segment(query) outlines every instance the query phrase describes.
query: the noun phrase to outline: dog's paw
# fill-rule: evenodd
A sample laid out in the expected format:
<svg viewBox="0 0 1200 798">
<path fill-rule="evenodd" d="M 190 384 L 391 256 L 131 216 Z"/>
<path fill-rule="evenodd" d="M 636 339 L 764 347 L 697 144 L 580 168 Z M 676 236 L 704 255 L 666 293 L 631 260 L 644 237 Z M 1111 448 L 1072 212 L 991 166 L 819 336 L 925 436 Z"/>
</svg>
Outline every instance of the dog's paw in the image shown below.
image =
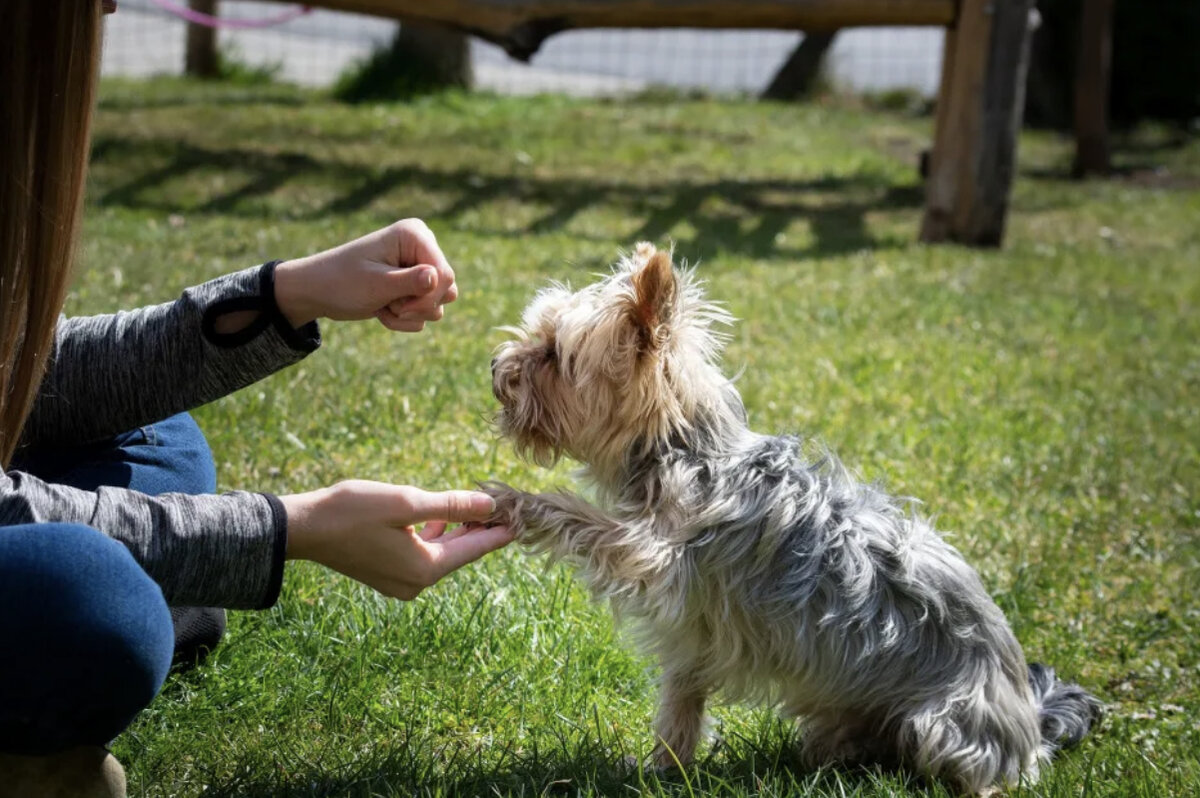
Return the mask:
<svg viewBox="0 0 1200 798">
<path fill-rule="evenodd" d="M 674 764 L 668 767 L 659 765 L 652 759 L 644 759 L 631 754 L 620 758 L 617 763 L 619 772 L 625 777 L 641 775 L 642 778 L 652 778 L 657 780 L 672 781 L 683 772 Z"/>
<path fill-rule="evenodd" d="M 659 765 L 653 758 L 643 759 L 631 754 L 621 758 L 618 763 L 621 773 L 626 776 L 640 774 L 644 778 L 648 777 L 657 779 L 670 781 L 683 772 L 673 761 L 669 766 Z"/>
<path fill-rule="evenodd" d="M 645 764 L 645 770 L 661 776 L 669 776 L 685 771 L 692 761 L 692 756 L 679 758 L 675 752 L 665 745 L 659 744 L 652 751 L 648 760 Z"/>
<path fill-rule="evenodd" d="M 515 533 L 519 531 L 520 523 L 520 517 L 519 510 L 524 493 L 504 483 L 496 481 L 488 481 L 480 483 L 480 490 L 492 497 L 495 502 L 495 510 L 486 523 L 495 526 L 507 526 Z"/>
</svg>

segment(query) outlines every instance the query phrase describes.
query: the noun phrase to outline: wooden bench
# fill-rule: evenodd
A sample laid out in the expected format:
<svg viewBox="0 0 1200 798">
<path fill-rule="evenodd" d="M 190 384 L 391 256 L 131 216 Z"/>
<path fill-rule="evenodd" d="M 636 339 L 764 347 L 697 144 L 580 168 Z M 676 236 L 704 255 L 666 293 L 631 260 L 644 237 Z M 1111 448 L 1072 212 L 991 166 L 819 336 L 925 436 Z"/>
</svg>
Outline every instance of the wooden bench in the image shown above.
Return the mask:
<svg viewBox="0 0 1200 798">
<path fill-rule="evenodd" d="M 1034 0 L 437 0 L 315 0 L 314 6 L 442 25 L 470 33 L 502 46 L 511 56 L 527 61 L 548 37 L 560 31 L 582 28 L 764 28 L 820 32 L 867 26 L 945 26 L 946 39 L 932 150 L 929 157 L 925 209 L 919 237 L 926 242 L 954 241 L 977 246 L 997 246 L 1002 242 L 1022 115 Z"/>
</svg>

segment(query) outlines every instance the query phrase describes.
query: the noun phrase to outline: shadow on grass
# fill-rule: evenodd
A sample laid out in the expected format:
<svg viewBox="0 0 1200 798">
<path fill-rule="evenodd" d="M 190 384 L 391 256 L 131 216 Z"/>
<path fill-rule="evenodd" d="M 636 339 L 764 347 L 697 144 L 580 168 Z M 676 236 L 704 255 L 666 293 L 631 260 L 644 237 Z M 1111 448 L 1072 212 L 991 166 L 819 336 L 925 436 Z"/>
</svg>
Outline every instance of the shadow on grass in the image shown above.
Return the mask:
<svg viewBox="0 0 1200 798">
<path fill-rule="evenodd" d="M 475 232 L 508 237 L 564 232 L 575 218 L 591 209 L 616 210 L 638 222 L 624 237 L 628 240 L 659 240 L 684 223 L 695 232 L 677 238 L 691 251 L 708 253 L 731 252 L 761 259 L 817 257 L 903 245 L 910 239 L 877 237 L 867 229 L 866 213 L 878 210 L 911 209 L 921 205 L 924 190 L 918 185 L 897 186 L 882 176 L 866 174 L 805 180 L 669 178 L 641 181 L 608 177 L 540 176 L 520 174 L 484 174 L 468 168 L 441 170 L 412 165 L 379 168 L 366 164 L 321 160 L 302 152 L 267 153 L 250 149 L 208 149 L 172 140 L 126 140 L 101 136 L 93 149 L 93 164 L 121 166 L 126 179 L 97 198 L 99 205 L 169 213 L 227 214 L 248 217 L 280 216 L 268 203 L 291 184 L 318 185 L 323 200 L 313 208 L 293 209 L 285 214 L 292 220 L 318 219 L 370 210 L 373 203 L 396 190 L 422 191 L 450 198 L 425 214 Z M 464 218 L 494 202 L 513 200 L 549 209 L 522 226 L 486 223 Z M 236 187 L 202 199 L 172 192 L 171 184 L 191 178 L 226 173 Z M 797 220 L 807 223 L 807 234 L 799 237 L 788 230 Z"/>
<path fill-rule="evenodd" d="M 281 84 L 247 85 L 243 87 L 230 88 L 227 84 L 195 80 L 187 85 L 187 91 L 158 92 L 154 91 L 147 92 L 143 87 L 128 87 L 121 83 L 105 86 L 98 101 L 98 109 L 105 111 L 130 111 L 198 106 L 215 107 L 234 107 L 243 105 L 297 107 L 311 102 L 309 95 L 304 90 Z"/>
<path fill-rule="evenodd" d="M 1169 129 L 1152 135 L 1139 131 L 1114 135 L 1110 151 L 1111 169 L 1107 175 L 1089 175 L 1082 178 L 1072 172 L 1072 160 L 1067 156 L 1053 165 L 1020 168 L 1020 176 L 1035 180 L 1056 181 L 1107 180 L 1151 188 L 1194 190 L 1200 187 L 1200 176 L 1194 169 L 1177 162 L 1181 153 L 1200 142 L 1200 135 L 1177 129 Z"/>
<path fill-rule="evenodd" d="M 733 753 L 719 750 L 699 763 L 682 771 L 662 772 L 640 769 L 626 757 L 592 744 L 572 753 L 502 752 L 497 761 L 494 751 L 488 754 L 491 764 L 484 763 L 482 754 L 452 754 L 433 750 L 421 754 L 408 748 L 327 771 L 292 771 L 286 776 L 236 778 L 222 784 L 209 784 L 204 795 L 220 798 L 239 796 L 274 796 L 278 798 L 312 798 L 319 795 L 357 797 L 435 795 L 517 795 L 540 796 L 584 794 L 618 796 L 645 794 L 668 795 L 758 795 L 766 786 L 772 794 L 847 796 L 874 794 L 882 783 L 894 788 L 917 790 L 934 797 L 947 795 L 943 789 L 906 776 L 868 768 L 810 770 L 803 767 L 795 754 L 794 737 L 782 742 L 773 738 L 773 747 L 764 750 L 745 740 Z"/>
<path fill-rule="evenodd" d="M 1080 183 L 1090 181 L 1107 181 L 1146 188 L 1187 191 L 1200 190 L 1200 175 L 1181 173 L 1146 157 L 1138 157 L 1113 166 L 1107 175 L 1090 175 L 1082 177 L 1073 174 L 1069 163 L 1061 166 L 1025 169 L 1021 171 L 1022 177 L 1043 181 Z"/>
</svg>

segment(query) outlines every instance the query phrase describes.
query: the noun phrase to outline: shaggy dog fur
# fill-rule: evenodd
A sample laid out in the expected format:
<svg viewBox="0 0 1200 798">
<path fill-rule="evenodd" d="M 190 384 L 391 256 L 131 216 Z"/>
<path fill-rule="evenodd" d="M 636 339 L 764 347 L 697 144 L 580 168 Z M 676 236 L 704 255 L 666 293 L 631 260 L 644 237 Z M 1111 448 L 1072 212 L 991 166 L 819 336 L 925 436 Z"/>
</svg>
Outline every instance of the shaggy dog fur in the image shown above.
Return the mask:
<svg viewBox="0 0 1200 798">
<path fill-rule="evenodd" d="M 692 273 L 674 269 L 669 254 L 642 243 L 604 280 L 574 293 L 558 284 L 539 293 L 493 363 L 493 389 L 502 406 L 498 426 L 529 458 L 546 465 L 565 454 L 582 462 L 604 510 L 568 493 L 531 495 L 495 482 L 483 486 L 497 499 L 497 520 L 512 526 L 523 544 L 576 565 L 595 597 L 609 599 L 620 617 L 633 618 L 640 641 L 661 662 L 662 682 L 653 761 L 663 767 L 691 761 L 701 734 L 705 702 L 717 690 L 730 699 L 769 702 L 804 723 L 803 754 L 811 764 L 882 762 L 907 766 L 976 795 L 1037 778 L 1038 769 L 1058 748 L 1078 742 L 1100 715 L 1100 703 L 1077 686 L 1063 683 L 1046 666 L 1029 666 L 1003 615 L 963 557 L 925 521 L 876 487 L 856 481 L 832 455 L 810 461 L 796 437 L 759 435 L 748 429 L 740 397 L 717 363 L 723 339 L 713 327 L 731 322 L 725 310 L 706 301 Z"/>
</svg>

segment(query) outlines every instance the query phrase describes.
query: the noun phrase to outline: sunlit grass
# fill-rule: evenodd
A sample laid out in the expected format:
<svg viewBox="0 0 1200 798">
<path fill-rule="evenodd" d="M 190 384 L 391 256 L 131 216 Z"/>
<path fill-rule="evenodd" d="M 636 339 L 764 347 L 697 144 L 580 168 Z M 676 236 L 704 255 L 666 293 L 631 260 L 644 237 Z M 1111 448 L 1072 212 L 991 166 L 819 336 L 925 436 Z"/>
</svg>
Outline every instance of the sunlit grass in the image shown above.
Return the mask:
<svg viewBox="0 0 1200 798">
<path fill-rule="evenodd" d="M 921 201 L 915 158 L 928 139 L 929 122 L 835 107 L 704 101 L 667 104 L 449 96 L 409 104 L 347 107 L 289 88 L 159 83 L 107 83 L 102 92 L 81 268 L 69 309 L 92 313 L 170 299 L 184 287 L 230 270 L 322 249 L 409 214 L 427 218 L 456 268 L 463 295 L 444 321 L 419 336 L 393 335 L 372 324 L 325 326 L 325 347 L 298 366 L 196 413 L 215 450 L 222 487 L 291 493 L 353 476 L 448 488 L 496 477 L 530 489 L 572 484 L 568 464 L 549 472 L 522 463 L 488 428 L 490 351 L 534 291 L 550 278 L 582 284 L 640 237 L 674 245 L 739 319 L 727 358 L 757 429 L 803 433 L 829 445 L 862 474 L 919 499 L 979 569 L 1032 659 L 1049 662 L 1111 704 L 1105 726 L 1020 795 L 1168 797 L 1200 794 L 1200 611 L 1197 530 L 1200 525 L 1200 145 L 1121 151 L 1127 169 L 1164 168 L 1106 182 L 1066 182 L 1067 146 L 1044 134 L 1025 138 L 1005 250 L 986 252 L 915 244 Z M 280 604 L 266 613 L 234 613 L 228 638 L 204 667 L 169 681 L 162 696 L 116 744 L 135 795 L 342 796 L 603 794 L 901 796 L 944 794 L 893 772 L 807 772 L 793 760 L 794 730 L 761 708 L 717 707 L 716 737 L 698 766 L 667 780 L 625 766 L 650 747 L 654 672 L 564 571 L 511 550 L 463 571 L 411 604 L 390 602 L 316 567 L 290 567 Z"/>
</svg>

